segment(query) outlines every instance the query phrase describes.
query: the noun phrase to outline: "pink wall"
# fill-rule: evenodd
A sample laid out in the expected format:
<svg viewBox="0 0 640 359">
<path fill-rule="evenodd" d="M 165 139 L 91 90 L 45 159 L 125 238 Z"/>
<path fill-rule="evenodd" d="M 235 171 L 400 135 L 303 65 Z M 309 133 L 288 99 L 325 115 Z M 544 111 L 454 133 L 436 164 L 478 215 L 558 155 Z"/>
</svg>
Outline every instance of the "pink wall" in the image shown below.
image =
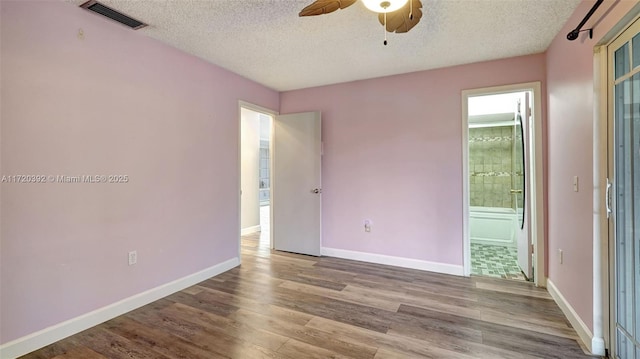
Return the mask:
<svg viewBox="0 0 640 359">
<path fill-rule="evenodd" d="M 1 117 L 2 121 L 1 162 L 3 175 L 33 174 L 37 175 L 128 174 L 130 182 L 123 184 L 2 184 L 1 261 L 1 344 L 238 256 L 238 98 L 277 110 L 280 94 L 64 2 L 1 1 Z M 127 266 L 127 251 L 138 250 L 138 265 Z M 85 40 L 77 39 L 78 28 L 84 29 Z"/>
<path fill-rule="evenodd" d="M 333 248 L 394 256 L 457 265 L 463 264 L 462 235 L 462 157 L 461 91 L 467 89 L 536 81 L 543 81 L 545 77 L 544 54 L 528 56 L 375 79 L 281 93 L 280 113 L 321 110 L 323 118 L 322 134 L 324 143 L 323 172 L 323 246 Z M 372 232 L 364 233 L 363 219 L 371 219 L 373 223 Z"/>
<path fill-rule="evenodd" d="M 548 126 L 548 275 L 588 327 L 593 330 L 593 303 L 592 299 L 593 285 L 593 229 L 593 113 L 594 109 L 593 82 L 593 47 L 637 2 L 633 1 L 605 2 L 583 28 L 588 28 L 599 20 L 594 30 L 594 39 L 590 40 L 585 33 L 573 42 L 566 40 L 566 34 L 580 22 L 595 2 L 590 0 L 581 3 L 552 43 L 547 52 Z M 573 192 L 572 184 L 573 176 L 580 176 L 580 192 Z M 558 248 L 563 250 L 563 264 L 559 265 Z"/>
</svg>

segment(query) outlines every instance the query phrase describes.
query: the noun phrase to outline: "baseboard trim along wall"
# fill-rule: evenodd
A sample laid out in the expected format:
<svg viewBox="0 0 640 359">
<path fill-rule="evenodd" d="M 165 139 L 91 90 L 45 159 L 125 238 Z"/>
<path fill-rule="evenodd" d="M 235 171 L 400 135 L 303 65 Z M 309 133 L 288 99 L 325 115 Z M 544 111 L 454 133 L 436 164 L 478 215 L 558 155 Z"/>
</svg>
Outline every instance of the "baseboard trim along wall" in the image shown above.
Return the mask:
<svg viewBox="0 0 640 359">
<path fill-rule="evenodd" d="M 241 234 L 242 236 L 251 234 L 256 233 L 261 231 L 261 225 L 255 225 L 257 226 L 253 226 L 244 228 L 241 229 Z"/>
<path fill-rule="evenodd" d="M 124 299 L 104 307 L 20 338 L 4 344 L 0 348 L 0 359 L 10 359 L 18 357 L 80 332 L 111 319 L 191 286 L 236 267 L 240 264 L 239 258 L 236 257 L 203 270 Z"/>
<path fill-rule="evenodd" d="M 594 354 L 594 347 L 593 343 L 595 338 L 593 336 L 591 331 L 578 315 L 570 304 L 550 279 L 547 279 L 547 290 L 558 305 L 576 331 L 578 335 L 590 352 Z"/>
<path fill-rule="evenodd" d="M 401 267 L 421 270 L 452 275 L 463 276 L 464 274 L 462 265 L 454 265 L 420 260 L 408 258 L 399 257 L 340 249 L 333 248 L 321 247 L 321 255 L 327 256 L 353 260 Z"/>
</svg>

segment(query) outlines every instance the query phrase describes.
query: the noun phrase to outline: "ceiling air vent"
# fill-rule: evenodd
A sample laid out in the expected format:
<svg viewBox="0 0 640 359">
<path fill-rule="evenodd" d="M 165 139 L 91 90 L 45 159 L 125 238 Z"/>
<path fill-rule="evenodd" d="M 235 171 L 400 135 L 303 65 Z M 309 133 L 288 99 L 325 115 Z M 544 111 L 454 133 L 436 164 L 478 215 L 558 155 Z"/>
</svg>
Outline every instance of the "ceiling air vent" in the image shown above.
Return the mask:
<svg viewBox="0 0 640 359">
<path fill-rule="evenodd" d="M 90 0 L 79 6 L 86 9 L 115 21 L 133 29 L 136 30 L 141 28 L 147 26 L 147 24 L 141 22 L 106 6 L 94 0 Z"/>
</svg>

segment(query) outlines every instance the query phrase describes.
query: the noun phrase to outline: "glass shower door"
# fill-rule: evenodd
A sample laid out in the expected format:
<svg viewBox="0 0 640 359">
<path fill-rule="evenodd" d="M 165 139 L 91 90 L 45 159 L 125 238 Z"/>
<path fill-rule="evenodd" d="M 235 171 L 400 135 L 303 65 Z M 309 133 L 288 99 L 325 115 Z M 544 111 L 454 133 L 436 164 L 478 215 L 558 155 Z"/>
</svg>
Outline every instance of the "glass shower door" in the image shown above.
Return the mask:
<svg viewBox="0 0 640 359">
<path fill-rule="evenodd" d="M 529 281 L 533 280 L 531 239 L 529 235 L 529 226 L 525 223 L 526 207 L 526 194 L 527 190 L 526 185 L 525 168 L 525 133 L 522 112 L 526 118 L 528 111 L 528 92 L 523 92 L 521 100 L 518 100 L 517 106 L 517 110 L 514 115 L 512 138 L 512 171 L 511 176 L 512 182 L 511 186 L 512 202 L 514 211 L 516 218 L 514 222 L 515 228 L 515 237 L 517 249 L 517 262 L 522 272 Z"/>
<path fill-rule="evenodd" d="M 613 92 L 614 110 L 613 133 L 613 219 L 614 227 L 615 299 L 615 358 L 626 359 L 640 359 L 640 36 L 637 30 L 639 26 L 635 26 L 636 30 L 628 40 L 617 40 L 612 44 L 613 52 L 613 72 L 614 84 Z"/>
</svg>

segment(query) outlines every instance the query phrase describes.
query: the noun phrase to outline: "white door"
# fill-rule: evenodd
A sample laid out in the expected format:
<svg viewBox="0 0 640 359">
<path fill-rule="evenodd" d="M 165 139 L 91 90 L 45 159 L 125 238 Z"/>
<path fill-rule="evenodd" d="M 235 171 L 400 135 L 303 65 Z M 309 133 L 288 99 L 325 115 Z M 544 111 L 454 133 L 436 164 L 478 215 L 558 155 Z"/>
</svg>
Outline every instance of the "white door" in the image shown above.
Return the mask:
<svg viewBox="0 0 640 359">
<path fill-rule="evenodd" d="M 272 206 L 273 226 L 272 230 L 274 249 L 284 251 L 319 256 L 320 252 L 321 230 L 321 117 L 319 111 L 275 116 L 272 149 L 273 166 L 272 197 Z"/>
</svg>

